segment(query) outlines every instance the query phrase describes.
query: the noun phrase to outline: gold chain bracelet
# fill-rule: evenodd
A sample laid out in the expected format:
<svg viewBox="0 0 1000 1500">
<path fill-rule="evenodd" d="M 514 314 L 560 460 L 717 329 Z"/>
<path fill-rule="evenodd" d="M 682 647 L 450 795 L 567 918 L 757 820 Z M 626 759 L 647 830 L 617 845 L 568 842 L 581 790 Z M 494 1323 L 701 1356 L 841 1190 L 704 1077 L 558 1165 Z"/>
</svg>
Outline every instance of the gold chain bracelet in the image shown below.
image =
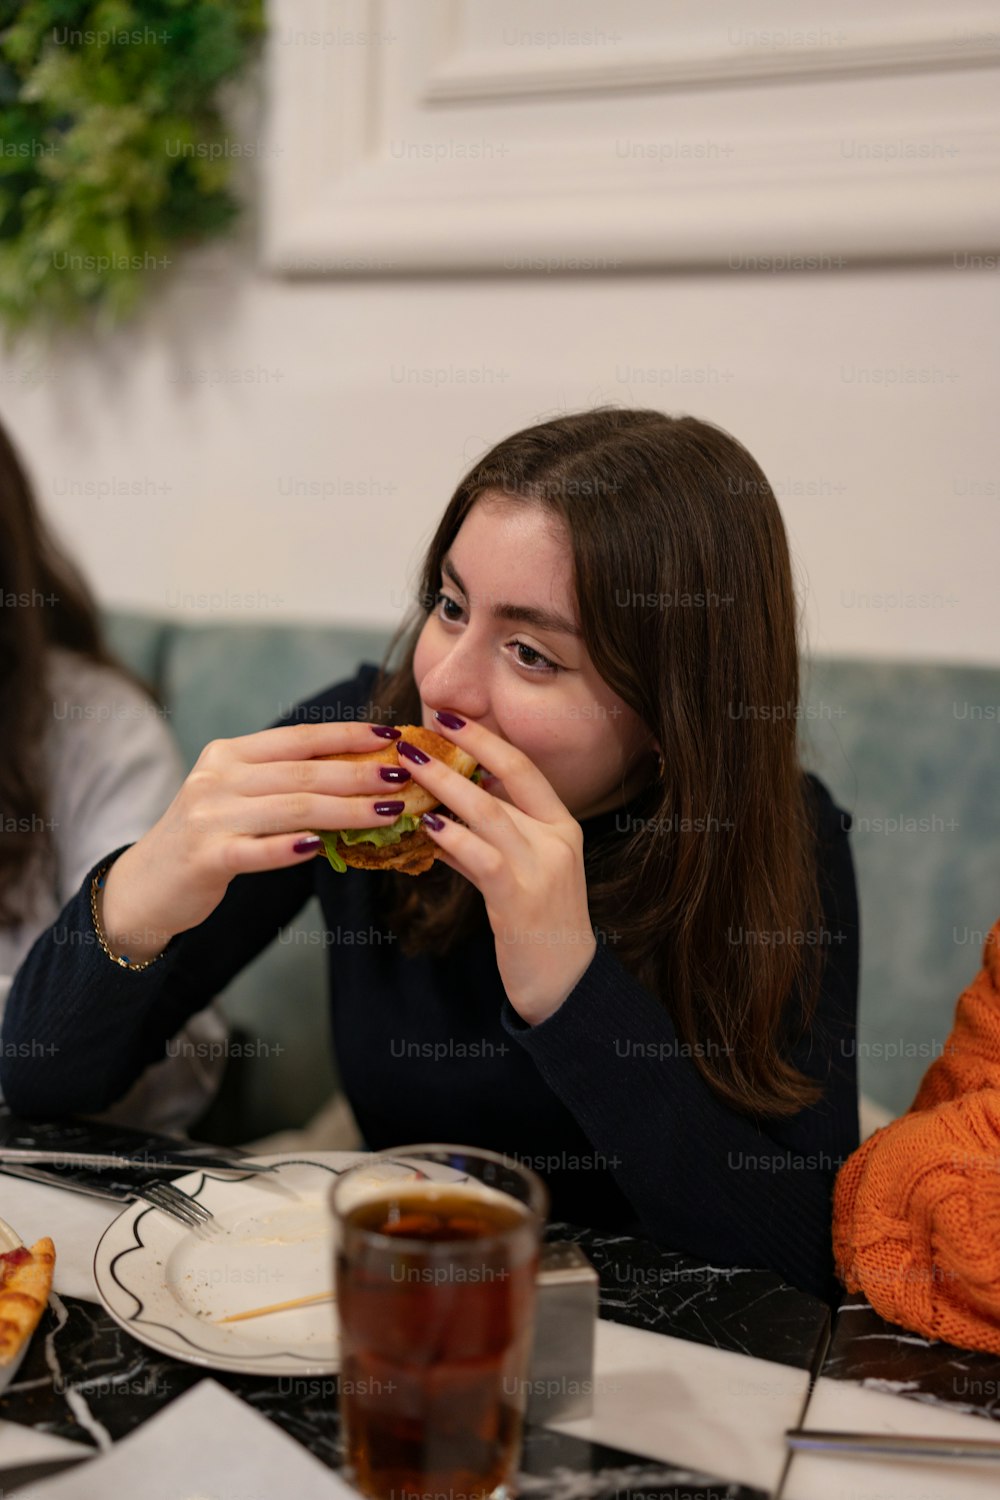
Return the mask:
<svg viewBox="0 0 1000 1500">
<path fill-rule="evenodd" d="M 165 950 L 151 958 L 133 963 L 127 956 L 115 954 L 109 946 L 102 926 L 98 910 L 98 890 L 103 889 L 108 866 L 104 867 L 94 877 L 91 884 L 90 899 L 91 913 L 94 932 L 100 947 L 110 960 L 120 967 L 138 972 L 145 969 L 162 957 Z"/>
</svg>

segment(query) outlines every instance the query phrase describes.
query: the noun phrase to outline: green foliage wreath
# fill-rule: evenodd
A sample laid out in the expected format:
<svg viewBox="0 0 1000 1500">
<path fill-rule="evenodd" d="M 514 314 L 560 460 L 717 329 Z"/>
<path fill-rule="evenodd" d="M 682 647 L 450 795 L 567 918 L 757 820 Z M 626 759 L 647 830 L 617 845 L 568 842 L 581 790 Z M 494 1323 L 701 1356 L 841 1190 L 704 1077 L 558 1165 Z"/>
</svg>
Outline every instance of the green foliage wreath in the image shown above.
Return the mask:
<svg viewBox="0 0 1000 1500">
<path fill-rule="evenodd" d="M 264 28 L 262 0 L 100 0 L 0 0 L 0 318 L 14 331 L 30 325 L 65 325 L 90 311 L 109 324 L 131 312 L 152 272 L 170 268 L 180 248 L 226 230 L 239 208 L 227 185 L 236 156 L 254 154 L 252 145 L 227 140 L 217 98 L 219 87 L 243 68 Z"/>
</svg>

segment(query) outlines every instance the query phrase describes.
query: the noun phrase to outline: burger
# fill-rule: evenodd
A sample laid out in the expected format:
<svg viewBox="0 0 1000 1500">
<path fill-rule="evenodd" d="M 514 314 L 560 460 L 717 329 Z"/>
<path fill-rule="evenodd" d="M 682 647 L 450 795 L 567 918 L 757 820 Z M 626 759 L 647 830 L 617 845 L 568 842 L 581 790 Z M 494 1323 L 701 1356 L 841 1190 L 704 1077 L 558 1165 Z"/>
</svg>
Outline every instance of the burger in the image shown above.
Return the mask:
<svg viewBox="0 0 1000 1500">
<path fill-rule="evenodd" d="M 420 815 L 440 806 L 436 797 L 415 781 L 391 789 L 391 798 L 404 802 L 404 811 L 394 822 L 376 827 L 319 832 L 330 865 L 341 874 L 349 867 L 368 869 L 390 869 L 411 875 L 422 874 L 431 867 L 440 850 L 420 823 Z M 448 765 L 469 779 L 479 780 L 479 769 L 475 758 L 436 732 L 414 725 L 400 726 L 402 738 Z M 399 757 L 396 743 L 390 743 L 372 752 L 333 754 L 321 759 L 407 766 Z"/>
</svg>

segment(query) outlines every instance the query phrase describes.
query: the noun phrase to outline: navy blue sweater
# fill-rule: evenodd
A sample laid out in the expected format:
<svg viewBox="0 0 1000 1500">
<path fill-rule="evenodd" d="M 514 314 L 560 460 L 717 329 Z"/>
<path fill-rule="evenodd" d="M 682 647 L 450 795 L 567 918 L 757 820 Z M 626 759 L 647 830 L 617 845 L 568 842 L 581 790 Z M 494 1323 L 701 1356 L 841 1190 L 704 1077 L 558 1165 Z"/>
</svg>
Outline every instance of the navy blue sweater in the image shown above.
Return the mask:
<svg viewBox="0 0 1000 1500">
<path fill-rule="evenodd" d="M 372 1150 L 434 1139 L 486 1146 L 517 1157 L 541 1172 L 552 1194 L 552 1217 L 646 1235 L 665 1246 L 730 1266 L 773 1268 L 795 1286 L 832 1298 L 831 1189 L 836 1167 L 858 1144 L 855 1038 L 859 914 L 845 817 L 818 780 L 809 778 L 819 835 L 823 927 L 830 933 L 821 997 L 810 1031 L 792 1054 L 801 1070 L 825 1083 L 821 1100 L 789 1119 L 756 1123 L 723 1104 L 705 1083 L 663 1006 L 624 969 L 606 940 L 560 1010 L 534 1028 L 521 1021 L 503 992 L 485 907 L 475 934 L 443 956 L 406 957 L 376 909 L 382 879 L 357 869 L 338 876 L 322 858 L 281 871 L 236 877 L 219 907 L 201 926 L 172 939 L 163 958 L 139 973 L 113 965 L 94 942 L 89 907 L 90 876 L 23 962 L 8 998 L 0 1050 L 0 1082 L 14 1112 L 36 1118 L 101 1111 L 122 1095 L 146 1065 L 164 1055 L 167 1041 L 317 895 L 330 933 L 361 935 L 329 945 L 332 1025 L 339 1074 L 366 1143 Z M 296 709 L 290 719 L 337 720 L 368 701 L 376 668 L 364 663 L 357 674 Z M 586 849 L 624 829 L 625 807 L 582 821 Z"/>
</svg>

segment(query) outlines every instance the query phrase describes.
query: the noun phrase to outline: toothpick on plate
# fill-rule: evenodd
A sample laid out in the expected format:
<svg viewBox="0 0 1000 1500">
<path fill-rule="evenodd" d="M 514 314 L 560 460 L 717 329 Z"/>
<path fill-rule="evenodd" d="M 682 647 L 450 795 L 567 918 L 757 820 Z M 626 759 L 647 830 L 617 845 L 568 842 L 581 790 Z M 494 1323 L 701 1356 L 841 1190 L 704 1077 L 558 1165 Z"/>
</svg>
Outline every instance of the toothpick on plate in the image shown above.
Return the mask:
<svg viewBox="0 0 1000 1500">
<path fill-rule="evenodd" d="M 215 1321 L 220 1324 L 231 1323 L 247 1320 L 273 1313 L 334 1300 L 334 1292 L 330 1290 L 280 1302 L 226 1316 Z"/>
</svg>

